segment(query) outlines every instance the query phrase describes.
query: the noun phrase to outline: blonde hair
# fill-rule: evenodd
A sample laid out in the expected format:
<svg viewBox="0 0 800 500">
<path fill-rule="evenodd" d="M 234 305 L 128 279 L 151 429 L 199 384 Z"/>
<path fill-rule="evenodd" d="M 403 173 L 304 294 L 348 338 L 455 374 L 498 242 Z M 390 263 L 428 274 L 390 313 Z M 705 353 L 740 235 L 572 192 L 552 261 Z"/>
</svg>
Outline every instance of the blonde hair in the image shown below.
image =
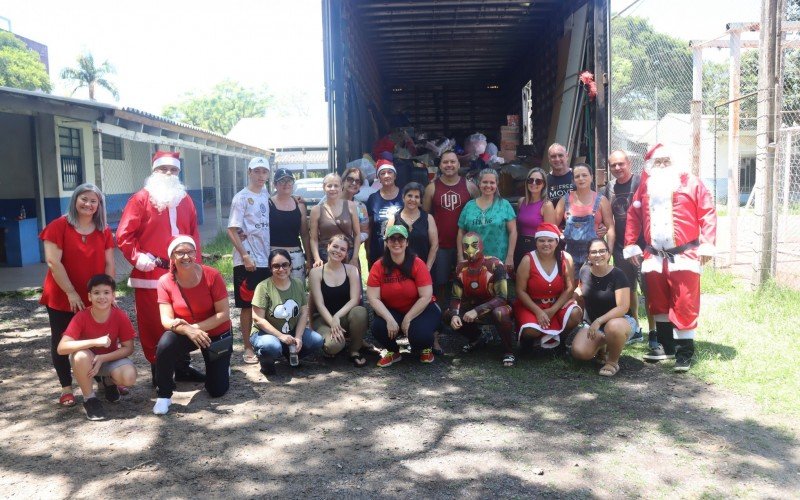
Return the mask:
<svg viewBox="0 0 800 500">
<path fill-rule="evenodd" d="M 322 182 L 323 186 L 329 182 L 329 181 L 334 179 L 339 181 L 340 187 L 342 183 L 342 181 L 341 177 L 338 174 L 334 173 L 329 173 L 323 178 Z"/>
</svg>

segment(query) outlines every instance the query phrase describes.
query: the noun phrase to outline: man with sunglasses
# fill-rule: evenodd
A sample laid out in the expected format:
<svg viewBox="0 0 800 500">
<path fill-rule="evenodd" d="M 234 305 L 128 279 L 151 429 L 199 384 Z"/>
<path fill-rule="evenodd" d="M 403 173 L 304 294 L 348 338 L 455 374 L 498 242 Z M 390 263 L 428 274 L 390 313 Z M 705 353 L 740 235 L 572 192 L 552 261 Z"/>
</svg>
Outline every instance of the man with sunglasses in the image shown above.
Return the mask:
<svg viewBox="0 0 800 500">
<path fill-rule="evenodd" d="M 255 288 L 262 281 L 270 276 L 268 262 L 270 246 L 269 194 L 266 187 L 270 177 L 270 166 L 268 160 L 262 157 L 256 157 L 250 160 L 247 169 L 248 185 L 234 196 L 231 203 L 228 230 L 228 236 L 234 247 L 233 257 L 233 278 L 235 306 L 240 308 L 240 328 L 242 335 L 244 348 L 243 361 L 248 364 L 253 364 L 258 362 L 249 338 L 252 325 L 252 309 L 251 302 Z"/>
</svg>

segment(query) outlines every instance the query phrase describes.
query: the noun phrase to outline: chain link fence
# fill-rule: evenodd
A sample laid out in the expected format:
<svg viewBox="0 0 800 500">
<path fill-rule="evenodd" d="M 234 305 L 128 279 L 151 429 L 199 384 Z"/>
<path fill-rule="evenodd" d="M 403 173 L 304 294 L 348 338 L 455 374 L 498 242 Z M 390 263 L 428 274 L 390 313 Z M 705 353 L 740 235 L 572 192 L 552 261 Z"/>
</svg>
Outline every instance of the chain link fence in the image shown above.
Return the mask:
<svg viewBox="0 0 800 500">
<path fill-rule="evenodd" d="M 730 23 L 724 0 L 713 0 L 719 4 L 720 20 L 707 20 L 721 35 L 709 40 L 683 40 L 657 30 L 644 13 L 657 11 L 658 0 L 640 0 L 611 19 L 611 84 L 610 103 L 612 115 L 610 150 L 620 149 L 629 152 L 635 173 L 643 169 L 643 156 L 650 144 L 662 143 L 670 146 L 676 162 L 696 172 L 714 195 L 718 211 L 717 252 L 716 266 L 724 267 L 749 280 L 759 259 L 761 217 L 773 217 L 772 276 L 779 282 L 800 288 L 800 50 L 790 42 L 797 39 L 797 33 L 787 32 L 781 37 L 784 45 L 779 69 L 783 79 L 778 137 L 774 149 L 757 151 L 758 66 L 759 62 L 758 24 Z M 756 210 L 757 164 L 775 153 L 774 173 L 775 211 L 761 215 Z M 791 22 L 794 14 L 799 9 L 789 8 Z M 699 119 L 693 120 L 693 106 Z M 696 100 L 698 90 L 703 97 Z"/>
</svg>

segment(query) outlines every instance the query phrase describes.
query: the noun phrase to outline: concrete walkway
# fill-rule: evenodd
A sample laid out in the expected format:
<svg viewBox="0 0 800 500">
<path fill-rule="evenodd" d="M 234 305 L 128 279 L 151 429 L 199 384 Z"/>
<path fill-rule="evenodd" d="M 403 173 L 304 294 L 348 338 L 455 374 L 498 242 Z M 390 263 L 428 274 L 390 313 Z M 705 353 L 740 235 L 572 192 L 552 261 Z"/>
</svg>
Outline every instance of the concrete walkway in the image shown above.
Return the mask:
<svg viewBox="0 0 800 500">
<path fill-rule="evenodd" d="M 0 292 L 22 291 L 41 288 L 45 278 L 48 268 L 45 262 L 21 267 L 0 267 Z M 209 206 L 204 209 L 204 222 L 200 230 L 202 241 L 207 242 L 213 240 L 219 232 L 214 206 Z M 117 248 L 115 254 L 116 280 L 126 279 L 130 272 L 132 267 Z M 228 209 L 223 209 L 223 225 L 227 226 Z"/>
</svg>

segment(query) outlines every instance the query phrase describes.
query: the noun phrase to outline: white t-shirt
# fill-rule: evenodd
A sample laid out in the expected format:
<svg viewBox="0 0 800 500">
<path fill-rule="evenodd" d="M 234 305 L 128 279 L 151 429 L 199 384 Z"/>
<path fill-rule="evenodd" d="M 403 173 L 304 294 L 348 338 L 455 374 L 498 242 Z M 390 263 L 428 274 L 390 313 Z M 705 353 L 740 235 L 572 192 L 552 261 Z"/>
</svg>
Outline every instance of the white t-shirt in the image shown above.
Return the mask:
<svg viewBox="0 0 800 500">
<path fill-rule="evenodd" d="M 248 188 L 244 188 L 234 196 L 232 201 L 228 227 L 240 228 L 247 237 L 242 243 L 245 250 L 249 252 L 256 266 L 260 268 L 268 268 L 268 258 L 270 250 L 269 207 L 269 194 L 265 187 L 260 193 L 251 192 Z M 233 255 L 233 266 L 243 265 L 242 256 L 234 248 Z"/>
</svg>

